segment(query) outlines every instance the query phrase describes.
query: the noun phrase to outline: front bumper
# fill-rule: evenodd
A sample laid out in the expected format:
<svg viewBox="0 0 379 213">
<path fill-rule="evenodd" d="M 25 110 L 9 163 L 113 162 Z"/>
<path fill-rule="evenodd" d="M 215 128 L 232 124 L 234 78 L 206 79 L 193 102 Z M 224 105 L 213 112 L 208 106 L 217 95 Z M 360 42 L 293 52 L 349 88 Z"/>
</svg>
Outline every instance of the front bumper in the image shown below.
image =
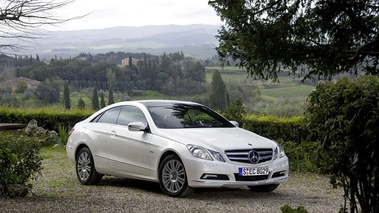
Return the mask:
<svg viewBox="0 0 379 213">
<path fill-rule="evenodd" d="M 288 181 L 289 169 L 289 165 L 287 156 L 283 157 L 272 161 L 259 164 L 250 164 L 230 162 L 208 161 L 200 159 L 193 159 L 193 157 L 184 161 L 187 174 L 188 184 L 192 188 L 207 187 L 239 186 L 251 186 L 277 184 L 283 183 Z M 251 176 L 239 176 L 239 168 L 252 168 L 255 167 L 269 167 L 269 175 Z"/>
</svg>

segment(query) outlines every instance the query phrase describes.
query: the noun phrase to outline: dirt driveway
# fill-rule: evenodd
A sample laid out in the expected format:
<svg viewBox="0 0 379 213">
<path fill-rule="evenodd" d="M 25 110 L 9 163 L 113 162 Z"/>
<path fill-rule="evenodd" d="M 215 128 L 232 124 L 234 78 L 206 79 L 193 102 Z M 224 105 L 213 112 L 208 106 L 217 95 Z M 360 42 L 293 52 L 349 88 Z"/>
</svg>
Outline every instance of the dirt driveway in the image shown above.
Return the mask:
<svg viewBox="0 0 379 213">
<path fill-rule="evenodd" d="M 77 181 L 73 165 L 69 163 L 64 151 L 44 150 L 43 175 L 34 184 L 33 194 L 25 198 L 6 198 L 0 197 L 0 212 L 37 212 L 58 213 L 79 212 L 83 213 L 90 212 L 151 212 L 155 213 L 164 212 L 240 212 L 258 213 L 263 212 L 281 212 L 280 208 L 287 204 L 294 208 L 302 205 L 309 212 L 338 212 L 343 202 L 342 189 L 333 189 L 327 177 L 313 174 L 291 173 L 289 182 L 281 185 L 278 189 L 270 193 L 256 193 L 251 191 L 246 187 L 234 187 L 219 189 L 205 189 L 197 190 L 187 198 L 172 198 L 165 195 L 160 191 L 158 184 L 115 177 L 104 177 L 98 186 L 83 186 Z"/>
</svg>

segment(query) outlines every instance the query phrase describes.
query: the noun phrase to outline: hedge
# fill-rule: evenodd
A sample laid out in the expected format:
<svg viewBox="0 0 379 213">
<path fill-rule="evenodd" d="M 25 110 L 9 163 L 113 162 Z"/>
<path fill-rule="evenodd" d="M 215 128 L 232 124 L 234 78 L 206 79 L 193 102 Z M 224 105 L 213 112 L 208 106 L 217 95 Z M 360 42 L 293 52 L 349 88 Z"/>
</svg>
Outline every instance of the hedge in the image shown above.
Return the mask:
<svg viewBox="0 0 379 213">
<path fill-rule="evenodd" d="M 6 107 L 0 107 L 0 123 L 21 123 L 26 124 L 33 119 L 37 120 L 38 125 L 46 129 L 59 131 L 58 130 L 60 126 L 72 126 L 76 123 L 86 118 L 94 112 L 90 110 L 65 110 L 53 108 L 27 109 L 18 109 Z M 300 143 L 306 139 L 307 135 L 306 129 L 304 126 L 302 117 L 286 117 L 264 116 L 250 114 L 244 116 L 244 121 L 243 128 L 251 131 L 268 138 L 279 141 L 291 141 Z"/>
</svg>

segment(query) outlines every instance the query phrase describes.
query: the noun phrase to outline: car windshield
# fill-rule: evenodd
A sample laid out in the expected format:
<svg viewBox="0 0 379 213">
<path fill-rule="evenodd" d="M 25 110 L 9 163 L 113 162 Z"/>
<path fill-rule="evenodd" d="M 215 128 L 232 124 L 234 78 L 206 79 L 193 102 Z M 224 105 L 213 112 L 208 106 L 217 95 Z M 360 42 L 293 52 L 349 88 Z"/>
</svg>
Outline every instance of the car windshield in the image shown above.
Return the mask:
<svg viewBox="0 0 379 213">
<path fill-rule="evenodd" d="M 204 106 L 195 104 L 172 103 L 170 104 L 165 103 L 163 104 L 159 104 L 147 105 L 147 109 L 148 109 L 155 123 L 158 128 L 193 128 L 228 127 L 236 127 L 227 120 L 210 109 Z"/>
</svg>

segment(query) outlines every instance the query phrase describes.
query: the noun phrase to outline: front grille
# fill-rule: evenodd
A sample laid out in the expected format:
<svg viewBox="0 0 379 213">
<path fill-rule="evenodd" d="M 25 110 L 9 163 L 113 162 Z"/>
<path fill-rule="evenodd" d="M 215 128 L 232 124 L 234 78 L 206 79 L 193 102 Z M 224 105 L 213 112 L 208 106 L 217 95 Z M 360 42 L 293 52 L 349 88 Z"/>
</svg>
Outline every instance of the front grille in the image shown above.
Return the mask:
<svg viewBox="0 0 379 213">
<path fill-rule="evenodd" d="M 234 174 L 236 181 L 257 181 L 264 180 L 268 179 L 269 175 L 252 176 L 239 176 L 239 174 L 237 173 Z"/>
<path fill-rule="evenodd" d="M 272 159 L 273 153 L 272 149 L 245 149 L 243 150 L 226 150 L 225 153 L 230 161 L 253 164 L 252 163 L 250 160 L 249 155 L 250 150 L 251 151 L 255 151 L 259 156 L 259 161 L 256 163 L 262 163 L 268 161 L 269 161 Z"/>
</svg>

